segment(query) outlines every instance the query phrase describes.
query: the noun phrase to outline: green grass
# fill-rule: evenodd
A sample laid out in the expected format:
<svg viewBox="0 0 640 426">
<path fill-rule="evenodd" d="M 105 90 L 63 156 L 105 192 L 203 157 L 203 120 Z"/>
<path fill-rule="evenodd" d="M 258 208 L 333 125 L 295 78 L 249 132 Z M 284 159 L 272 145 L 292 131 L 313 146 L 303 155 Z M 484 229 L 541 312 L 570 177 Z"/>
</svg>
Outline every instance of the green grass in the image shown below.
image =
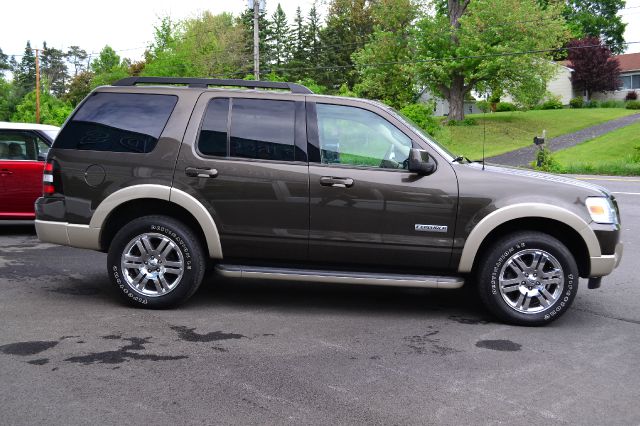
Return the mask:
<svg viewBox="0 0 640 426">
<path fill-rule="evenodd" d="M 589 174 L 632 175 L 640 175 L 640 122 L 630 125 L 593 139 L 576 146 L 556 152 L 552 155 L 560 167 L 557 171 L 562 173 Z"/>
<path fill-rule="evenodd" d="M 463 155 L 473 160 L 481 159 L 482 154 L 482 146 L 484 126 L 486 121 L 486 137 L 485 156 L 489 157 L 497 155 L 533 144 L 533 137 L 541 134 L 544 128 L 548 139 L 609 121 L 639 112 L 637 111 L 614 108 L 595 108 L 593 109 L 535 110 L 523 112 L 507 112 L 487 114 L 472 114 L 467 116 L 475 119 L 478 124 L 474 126 L 443 126 L 435 136 L 435 139 L 445 146 L 453 153 L 457 155 Z"/>
</svg>

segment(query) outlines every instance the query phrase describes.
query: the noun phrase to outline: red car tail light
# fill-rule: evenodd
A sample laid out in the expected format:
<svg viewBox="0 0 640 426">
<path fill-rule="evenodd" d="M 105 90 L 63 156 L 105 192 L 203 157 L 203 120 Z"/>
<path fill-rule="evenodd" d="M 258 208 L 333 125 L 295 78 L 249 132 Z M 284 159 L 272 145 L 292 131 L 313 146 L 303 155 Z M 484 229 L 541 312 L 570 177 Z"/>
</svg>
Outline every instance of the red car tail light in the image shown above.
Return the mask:
<svg viewBox="0 0 640 426">
<path fill-rule="evenodd" d="M 48 195 L 55 194 L 56 190 L 54 182 L 54 165 L 52 161 L 48 161 L 45 165 L 43 172 L 43 195 Z"/>
</svg>

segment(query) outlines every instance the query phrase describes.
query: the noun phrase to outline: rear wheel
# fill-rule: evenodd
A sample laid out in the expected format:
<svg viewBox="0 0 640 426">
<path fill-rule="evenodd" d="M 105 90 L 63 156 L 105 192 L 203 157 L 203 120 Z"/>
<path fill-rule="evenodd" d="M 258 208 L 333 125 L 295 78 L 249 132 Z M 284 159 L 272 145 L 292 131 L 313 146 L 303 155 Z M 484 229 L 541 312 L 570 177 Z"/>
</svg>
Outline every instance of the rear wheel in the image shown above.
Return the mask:
<svg viewBox="0 0 640 426">
<path fill-rule="evenodd" d="M 123 227 L 115 236 L 110 246 L 108 256 L 108 269 L 111 280 L 125 299 L 132 305 L 151 308 L 163 308 L 172 307 L 184 302 L 195 293 L 202 281 L 206 266 L 204 252 L 198 239 L 189 227 L 174 219 L 164 216 L 146 216 L 134 220 Z"/>
<path fill-rule="evenodd" d="M 555 238 L 541 232 L 521 232 L 508 235 L 495 243 L 481 262 L 477 278 L 480 296 L 486 307 L 497 316 L 506 322 L 522 325 L 544 325 L 556 319 L 565 313 L 574 300 L 577 291 L 579 277 L 577 265 L 572 255 L 565 245 Z"/>
</svg>

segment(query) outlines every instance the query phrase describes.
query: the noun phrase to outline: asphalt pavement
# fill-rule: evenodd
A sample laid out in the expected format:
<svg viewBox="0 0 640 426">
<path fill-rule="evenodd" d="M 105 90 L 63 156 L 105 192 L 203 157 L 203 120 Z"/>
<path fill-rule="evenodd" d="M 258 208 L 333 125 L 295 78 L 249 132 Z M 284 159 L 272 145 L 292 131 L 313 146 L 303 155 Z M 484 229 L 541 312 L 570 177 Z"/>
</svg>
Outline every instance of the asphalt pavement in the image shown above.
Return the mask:
<svg viewBox="0 0 640 426">
<path fill-rule="evenodd" d="M 105 254 L 38 242 L 31 225 L 0 225 L 0 423 L 10 425 L 141 424 L 510 424 L 640 425 L 640 284 L 637 278 L 639 245 L 636 234 L 640 229 L 640 178 L 587 178 L 613 190 L 621 208 L 625 253 L 620 267 L 595 290 L 588 290 L 584 279 L 572 309 L 551 325 L 538 329 L 499 324 L 480 307 L 472 292 L 289 283 L 209 280 L 187 305 L 175 310 L 149 311 L 124 306 L 107 278 Z"/>
</svg>

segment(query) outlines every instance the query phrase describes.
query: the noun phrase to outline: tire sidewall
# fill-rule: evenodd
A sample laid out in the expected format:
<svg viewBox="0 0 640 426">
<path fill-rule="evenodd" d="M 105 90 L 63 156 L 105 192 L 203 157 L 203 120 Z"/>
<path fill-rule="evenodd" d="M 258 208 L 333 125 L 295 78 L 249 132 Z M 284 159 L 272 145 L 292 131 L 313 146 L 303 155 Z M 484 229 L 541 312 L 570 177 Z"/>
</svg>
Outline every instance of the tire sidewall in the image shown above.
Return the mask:
<svg viewBox="0 0 640 426">
<path fill-rule="evenodd" d="M 552 322 L 566 312 L 571 305 L 577 292 L 579 280 L 579 273 L 575 260 L 567 248 L 559 241 L 552 237 L 542 234 L 524 233 L 508 237 L 502 240 L 495 245 L 486 258 L 478 278 L 478 286 L 482 298 L 490 310 L 504 320 L 521 325 L 542 325 Z M 513 254 L 526 249 L 541 249 L 553 255 L 558 261 L 563 269 L 564 279 L 564 287 L 562 293 L 549 309 L 539 313 L 531 314 L 525 314 L 516 311 L 505 302 L 500 292 L 499 285 L 499 276 L 504 264 Z"/>
<path fill-rule="evenodd" d="M 165 308 L 177 305 L 183 302 L 193 294 L 202 280 L 203 270 L 202 250 L 199 243 L 184 225 L 167 217 L 155 216 L 150 216 L 136 219 L 123 227 L 115 236 L 110 246 L 108 256 L 108 272 L 111 280 L 122 296 L 130 303 L 135 306 L 150 308 Z M 174 242 L 181 252 L 185 266 L 182 277 L 177 287 L 164 296 L 152 297 L 141 294 L 132 289 L 125 279 L 121 264 L 121 257 L 126 245 L 134 238 L 145 233 L 156 233 L 166 236 Z"/>
</svg>

